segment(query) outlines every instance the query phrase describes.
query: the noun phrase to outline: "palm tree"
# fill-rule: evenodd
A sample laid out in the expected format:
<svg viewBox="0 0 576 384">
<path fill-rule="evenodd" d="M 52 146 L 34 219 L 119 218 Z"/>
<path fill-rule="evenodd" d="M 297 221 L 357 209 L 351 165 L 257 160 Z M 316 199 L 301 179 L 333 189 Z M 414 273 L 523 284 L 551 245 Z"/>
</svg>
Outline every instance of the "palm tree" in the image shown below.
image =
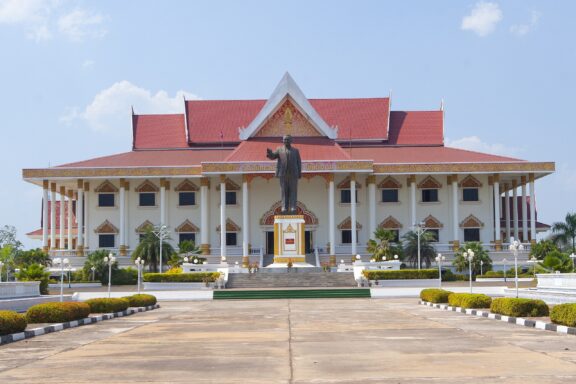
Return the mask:
<svg viewBox="0 0 576 384">
<path fill-rule="evenodd" d="M 391 259 L 394 253 L 394 252 L 399 253 L 395 246 L 392 244 L 395 238 L 395 234 L 393 231 L 382 229 L 384 228 L 378 228 L 374 233 L 376 240 L 370 239 L 367 244 L 367 251 L 372 254 L 372 258 L 376 261 L 382 261 L 384 258 Z"/>
<path fill-rule="evenodd" d="M 434 235 L 430 232 L 425 232 L 420 235 L 420 267 L 424 263 L 428 269 L 431 265 L 432 261 L 436 255 L 435 247 L 431 244 L 435 239 Z M 418 260 L 418 235 L 415 231 L 411 231 L 402 236 L 404 243 L 404 252 L 406 260 L 413 266 L 417 268 Z"/>
<path fill-rule="evenodd" d="M 154 233 L 152 228 L 148 228 L 142 239 L 136 248 L 132 253 L 132 261 L 139 257 L 145 261 L 151 272 L 157 272 L 158 270 L 159 256 L 160 240 Z M 173 247 L 165 241 L 162 242 L 162 258 L 164 264 L 174 252 Z M 169 240 L 169 237 L 164 237 L 164 240 Z"/>
<path fill-rule="evenodd" d="M 553 237 L 553 241 L 558 244 L 566 246 L 571 242 L 572 253 L 576 252 L 576 213 L 567 213 L 565 218 L 565 222 L 557 222 L 553 223 L 552 227 Z"/>
<path fill-rule="evenodd" d="M 474 256 L 472 260 L 472 275 L 479 275 L 481 270 L 484 273 L 492 269 L 492 261 L 488 253 L 479 242 L 467 242 L 461 247 L 459 249 L 452 264 L 455 266 L 458 272 L 467 271 L 469 267 L 468 260 L 464 259 L 463 253 L 468 250 L 472 250 L 474 252 Z"/>
</svg>

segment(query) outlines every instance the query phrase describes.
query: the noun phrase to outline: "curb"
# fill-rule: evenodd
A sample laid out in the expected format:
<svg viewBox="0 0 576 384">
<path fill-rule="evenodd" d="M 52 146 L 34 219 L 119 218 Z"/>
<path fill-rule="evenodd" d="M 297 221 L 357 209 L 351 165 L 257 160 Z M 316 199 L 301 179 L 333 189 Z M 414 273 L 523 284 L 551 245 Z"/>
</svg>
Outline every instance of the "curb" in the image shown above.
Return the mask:
<svg viewBox="0 0 576 384">
<path fill-rule="evenodd" d="M 54 324 L 49 326 L 32 329 L 27 331 L 0 336 L 0 345 L 2 345 L 50 333 L 61 331 L 65 329 L 73 328 L 112 319 L 114 318 L 128 316 L 136 313 L 143 312 L 155 309 L 160 308 L 159 303 L 152 306 L 132 308 L 130 308 L 124 311 L 115 313 L 101 314 L 97 316 L 85 318 L 68 322 Z"/>
<path fill-rule="evenodd" d="M 419 301 L 419 304 L 448 311 L 458 312 L 460 313 L 497 320 L 512 324 L 521 325 L 526 327 L 533 328 L 565 334 L 576 335 L 576 327 L 570 327 L 537 320 L 532 320 L 519 317 L 505 316 L 506 315 L 495 314 L 485 310 L 469 309 L 458 307 L 454 307 L 444 304 L 439 304 L 422 301 Z"/>
</svg>

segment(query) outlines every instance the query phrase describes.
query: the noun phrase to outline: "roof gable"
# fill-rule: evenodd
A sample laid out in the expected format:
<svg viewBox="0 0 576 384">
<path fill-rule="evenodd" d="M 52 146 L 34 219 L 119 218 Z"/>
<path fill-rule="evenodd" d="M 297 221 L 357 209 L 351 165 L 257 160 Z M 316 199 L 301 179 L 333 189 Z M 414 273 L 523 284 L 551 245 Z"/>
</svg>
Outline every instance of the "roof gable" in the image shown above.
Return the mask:
<svg viewBox="0 0 576 384">
<path fill-rule="evenodd" d="M 323 136 L 306 118 L 288 97 L 283 103 L 264 124 L 260 130 L 255 133 L 254 137 L 281 137 L 287 134 L 294 136 Z"/>
</svg>

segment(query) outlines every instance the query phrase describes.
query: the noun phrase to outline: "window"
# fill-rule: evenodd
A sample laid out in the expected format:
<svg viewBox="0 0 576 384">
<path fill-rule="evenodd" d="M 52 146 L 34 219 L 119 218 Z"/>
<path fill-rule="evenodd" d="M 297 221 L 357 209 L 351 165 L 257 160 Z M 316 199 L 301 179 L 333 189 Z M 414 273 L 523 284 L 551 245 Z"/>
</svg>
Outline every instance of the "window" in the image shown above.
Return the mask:
<svg viewBox="0 0 576 384">
<path fill-rule="evenodd" d="M 115 205 L 115 197 L 114 193 L 99 193 L 98 196 L 98 206 L 101 207 L 114 207 Z"/>
<path fill-rule="evenodd" d="M 383 189 L 382 192 L 382 202 L 398 202 L 398 190 L 396 189 Z"/>
<path fill-rule="evenodd" d="M 432 242 L 438 242 L 439 240 L 439 229 L 427 229 L 427 233 L 428 231 L 431 235 L 432 233 Z"/>
<path fill-rule="evenodd" d="M 341 244 L 351 244 L 352 242 L 352 234 L 351 230 L 341 230 Z M 357 232 L 357 237 L 356 235 L 357 242 L 358 244 L 358 230 Z"/>
<path fill-rule="evenodd" d="M 226 245 L 229 246 L 236 246 L 237 244 L 237 233 L 235 232 L 227 232 L 226 235 Z"/>
<path fill-rule="evenodd" d="M 340 192 L 341 198 L 340 202 L 346 204 L 350 204 L 351 202 L 351 190 L 349 189 L 342 189 Z M 356 203 L 358 203 L 358 190 L 356 190 Z"/>
<path fill-rule="evenodd" d="M 195 233 L 179 233 L 179 244 L 183 242 L 184 241 L 191 241 L 195 243 Z"/>
<path fill-rule="evenodd" d="M 115 235 L 113 234 L 99 234 L 99 248 L 114 248 L 115 246 Z"/>
<path fill-rule="evenodd" d="M 399 230 L 397 229 L 389 229 L 387 230 L 394 233 L 394 239 L 393 237 L 392 242 L 397 243 L 401 242 L 400 241 L 399 236 Z"/>
<path fill-rule="evenodd" d="M 180 192 L 179 195 L 179 206 L 191 206 L 195 205 L 195 192 Z"/>
<path fill-rule="evenodd" d="M 463 191 L 463 201 L 479 201 L 479 195 L 478 188 L 464 188 Z"/>
<path fill-rule="evenodd" d="M 467 242 L 472 242 L 470 241 L 479 242 L 480 240 L 480 229 L 478 228 L 465 228 L 464 231 L 464 241 Z"/>
<path fill-rule="evenodd" d="M 226 205 L 236 205 L 237 203 L 236 195 L 236 191 L 226 191 Z"/>
<path fill-rule="evenodd" d="M 155 206 L 155 200 L 156 194 L 153 192 L 141 192 L 139 195 L 139 205 L 142 206 Z"/>
<path fill-rule="evenodd" d="M 422 189 L 422 202 L 437 202 L 438 200 L 438 189 Z"/>
</svg>

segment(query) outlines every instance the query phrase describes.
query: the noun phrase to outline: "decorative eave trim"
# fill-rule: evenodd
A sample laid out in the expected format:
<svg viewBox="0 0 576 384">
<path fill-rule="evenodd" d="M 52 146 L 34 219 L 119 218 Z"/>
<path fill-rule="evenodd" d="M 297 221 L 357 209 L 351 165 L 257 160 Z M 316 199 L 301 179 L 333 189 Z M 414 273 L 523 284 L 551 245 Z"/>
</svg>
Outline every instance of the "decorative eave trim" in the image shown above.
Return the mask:
<svg viewBox="0 0 576 384">
<path fill-rule="evenodd" d="M 501 173 L 535 172 L 546 173 L 551 173 L 555 171 L 555 162 L 516 162 L 506 163 L 428 163 L 412 164 L 408 163 L 400 164 L 374 164 L 374 174 L 429 174 L 434 173 L 439 174 L 454 173 L 458 174 L 481 173 L 492 173 L 496 172 Z"/>
<path fill-rule="evenodd" d="M 245 162 L 202 162 L 202 175 L 235 174 L 257 174 L 270 173 L 274 174 L 276 169 L 276 162 L 266 161 L 249 161 Z M 338 160 L 334 161 L 302 161 L 302 173 L 344 173 L 349 172 L 368 173 L 372 173 L 373 169 L 373 160 Z"/>
<path fill-rule="evenodd" d="M 57 168 L 23 169 L 22 174 L 24 179 L 81 178 L 127 177 L 151 177 L 170 176 L 174 177 L 201 176 L 202 166 L 193 166 L 191 167 L 118 167 L 72 168 Z"/>
</svg>

